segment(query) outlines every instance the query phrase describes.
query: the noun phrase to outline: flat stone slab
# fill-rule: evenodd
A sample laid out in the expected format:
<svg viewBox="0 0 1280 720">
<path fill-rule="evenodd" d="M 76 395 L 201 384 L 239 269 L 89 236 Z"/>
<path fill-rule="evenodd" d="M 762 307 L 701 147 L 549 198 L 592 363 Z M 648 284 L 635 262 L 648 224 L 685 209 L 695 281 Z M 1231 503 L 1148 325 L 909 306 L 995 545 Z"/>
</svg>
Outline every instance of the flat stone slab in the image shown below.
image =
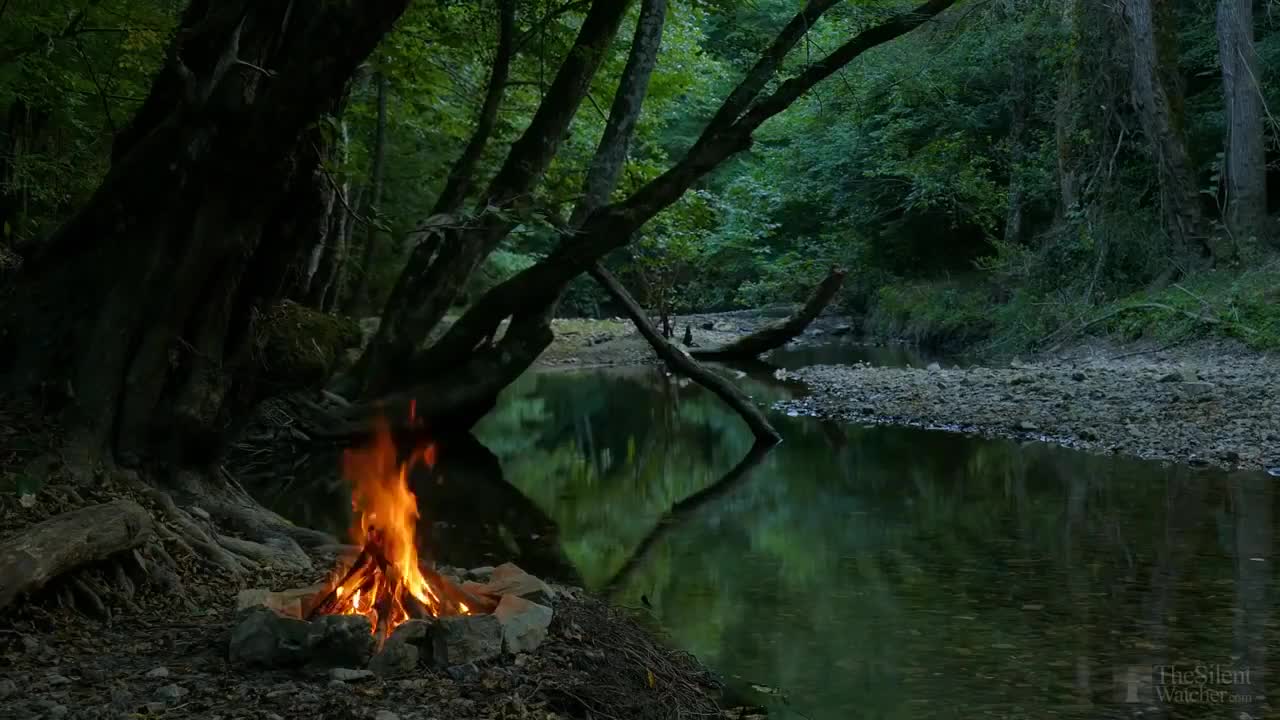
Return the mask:
<svg viewBox="0 0 1280 720">
<path fill-rule="evenodd" d="M 524 571 L 512 563 L 506 563 L 493 569 L 486 583 L 467 582 L 462 585 L 463 589 L 473 593 L 499 598 L 509 595 L 520 597 L 535 603 L 550 606 L 555 597 L 556 593 L 549 585 L 540 579 Z"/>
<path fill-rule="evenodd" d="M 240 611 L 257 606 L 267 607 L 282 615 L 300 620 L 305 619 L 320 601 L 328 588 L 327 584 L 321 583 L 310 586 L 282 591 L 271 591 L 265 588 L 248 589 L 238 592 L 236 600 L 236 610 Z"/>
</svg>

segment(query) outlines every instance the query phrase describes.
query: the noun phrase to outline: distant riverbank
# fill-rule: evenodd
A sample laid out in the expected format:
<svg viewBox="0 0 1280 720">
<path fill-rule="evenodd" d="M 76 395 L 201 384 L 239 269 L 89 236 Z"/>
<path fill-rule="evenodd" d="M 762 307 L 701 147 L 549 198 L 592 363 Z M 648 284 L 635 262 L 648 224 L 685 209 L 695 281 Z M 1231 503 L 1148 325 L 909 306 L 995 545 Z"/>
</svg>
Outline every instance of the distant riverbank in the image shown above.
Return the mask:
<svg viewBox="0 0 1280 720">
<path fill-rule="evenodd" d="M 1184 348 L 1178 351 L 1145 353 L 1142 348 L 1118 349 L 1098 344 L 1081 346 L 1055 357 L 991 367 L 953 368 L 889 368 L 829 365 L 806 368 L 792 374 L 810 387 L 810 397 L 782 404 L 783 410 L 854 422 L 896 424 L 955 430 L 993 436 L 1042 440 L 1076 448 L 1201 465 L 1280 472 L 1280 359 L 1217 341 Z"/>
</svg>

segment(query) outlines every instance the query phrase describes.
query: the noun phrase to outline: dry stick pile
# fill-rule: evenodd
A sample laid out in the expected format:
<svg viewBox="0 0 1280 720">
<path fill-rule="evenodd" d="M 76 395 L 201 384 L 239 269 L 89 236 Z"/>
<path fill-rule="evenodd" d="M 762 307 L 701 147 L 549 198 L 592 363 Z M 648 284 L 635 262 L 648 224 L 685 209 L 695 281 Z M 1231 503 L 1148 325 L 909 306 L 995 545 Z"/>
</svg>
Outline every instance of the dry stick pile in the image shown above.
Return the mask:
<svg viewBox="0 0 1280 720">
<path fill-rule="evenodd" d="M 557 621 L 565 626 L 566 636 L 580 635 L 597 662 L 590 683 L 570 688 L 555 689 L 595 717 L 610 720 L 653 720 L 681 717 L 721 717 L 721 711 L 714 699 L 720 685 L 690 654 L 660 646 L 649 631 L 622 612 L 594 599 L 585 598 L 578 602 L 568 603 L 557 609 Z"/>
</svg>

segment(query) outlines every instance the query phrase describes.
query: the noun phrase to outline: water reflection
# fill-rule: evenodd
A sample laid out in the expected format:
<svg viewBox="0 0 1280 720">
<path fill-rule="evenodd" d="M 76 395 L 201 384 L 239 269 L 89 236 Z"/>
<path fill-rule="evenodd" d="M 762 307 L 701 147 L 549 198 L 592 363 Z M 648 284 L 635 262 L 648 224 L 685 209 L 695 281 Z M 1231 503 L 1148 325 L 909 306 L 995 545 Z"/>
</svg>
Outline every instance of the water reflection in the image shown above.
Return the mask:
<svg viewBox="0 0 1280 720">
<path fill-rule="evenodd" d="M 504 475 L 556 523 L 563 552 L 590 586 L 601 587 L 618 577 L 617 600 L 634 605 L 645 594 L 671 637 L 744 689 L 754 682 L 786 690 L 787 703 L 765 695 L 780 718 L 795 713 L 811 718 L 1056 717 L 1264 717 L 1273 715 L 1263 699 L 1239 704 L 1229 694 L 1260 696 L 1269 685 L 1265 666 L 1275 663 L 1275 480 L 1260 474 L 1203 471 L 911 429 L 838 425 L 805 418 L 775 418 L 786 442 L 707 501 L 655 531 L 667 511 L 721 479 L 751 449 L 751 436 L 739 420 L 702 389 L 648 369 L 532 374 L 513 387 L 477 434 L 501 461 Z M 1230 672 L 1221 686 L 1166 671 L 1162 687 L 1152 687 L 1152 665 L 1194 671 L 1197 665 Z M 795 390 L 743 377 L 747 391 L 766 403 Z M 1174 702 L 1157 702 L 1177 690 L 1199 690 Z"/>
</svg>

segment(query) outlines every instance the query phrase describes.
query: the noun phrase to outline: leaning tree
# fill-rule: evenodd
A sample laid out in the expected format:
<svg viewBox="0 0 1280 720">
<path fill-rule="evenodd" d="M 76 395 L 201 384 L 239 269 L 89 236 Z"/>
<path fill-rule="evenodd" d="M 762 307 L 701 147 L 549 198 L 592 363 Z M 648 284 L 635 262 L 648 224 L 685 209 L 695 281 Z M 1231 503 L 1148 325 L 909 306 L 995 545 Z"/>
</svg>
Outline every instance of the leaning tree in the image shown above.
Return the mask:
<svg viewBox="0 0 1280 720">
<path fill-rule="evenodd" d="M 870 49 L 905 34 L 955 4 L 957 0 L 929 0 L 909 10 L 883 15 L 825 56 L 809 61 L 793 77 L 779 78 L 788 54 L 839 0 L 809 0 L 782 29 L 716 111 L 696 141 L 672 167 L 624 199 L 608 202 L 645 94 L 646 62 L 628 62 L 598 151 L 585 178 L 582 197 L 571 218 L 554 222 L 562 228 L 559 245 L 546 257 L 484 294 L 433 343 L 427 344 L 457 298 L 464 280 L 524 218 L 537 210 L 534 191 L 550 165 L 625 12 L 624 3 L 592 3 L 576 39 L 524 134 L 512 145 L 501 168 L 476 196 L 470 212 L 458 212 L 462 200 L 456 195 L 427 222 L 384 311 L 382 326 L 355 370 L 337 387 L 366 401 L 347 413 L 357 421 L 377 406 L 379 412 L 413 403 L 420 417 L 448 427 L 473 422 L 491 409 L 499 392 L 526 370 L 552 341 L 550 319 L 560 296 L 577 275 L 594 271 L 605 254 L 628 244 L 643 226 L 730 157 L 751 147 L 754 131 L 818 84 Z M 496 65 L 485 107 L 501 102 L 500 74 Z M 483 146 L 488 131 L 482 123 L 468 150 Z M 657 42 L 640 22 L 634 43 Z"/>
<path fill-rule="evenodd" d="M 115 141 L 112 168 L 84 207 L 28 262 L 0 317 L 0 362 L 11 389 L 37 390 L 47 403 L 58 403 L 90 458 L 148 470 L 142 474 L 164 490 L 157 501 L 181 525 L 191 520 L 170 498 L 197 497 L 204 509 L 231 523 L 247 537 L 314 539 L 261 511 L 212 467 L 233 427 L 264 394 L 251 369 L 260 317 L 296 284 L 315 242 L 315 208 L 333 205 L 334 183 L 319 166 L 328 151 L 318 120 L 339 108 L 352 75 L 404 11 L 409 0 L 354 2 L 323 0 L 191 0 L 147 100 Z M 811 0 L 786 24 L 710 119 L 700 137 L 671 168 L 621 201 L 610 201 L 653 65 L 666 2 L 645 1 L 619 92 L 575 214 L 561 221 L 560 243 L 549 255 L 484 295 L 432 345 L 425 344 L 473 271 L 535 207 L 533 197 L 633 3 L 619 0 L 567 4 L 564 11 L 586 8 L 576 36 L 537 110 L 494 176 L 485 182 L 475 174 L 501 106 L 512 47 L 512 1 L 498 0 L 500 45 L 478 126 L 389 301 L 379 333 L 347 382 L 357 415 L 415 398 L 420 416 L 438 426 L 469 427 L 551 342 L 550 318 L 562 291 L 728 158 L 750 147 L 755 129 L 860 55 L 923 24 L 958 0 L 931 0 L 896 15 L 882 13 L 828 55 L 808 61 L 792 77 L 779 77 L 790 52 L 839 0 Z M 206 538 L 196 528 L 190 538 L 227 566 L 237 563 Z"/>
</svg>

